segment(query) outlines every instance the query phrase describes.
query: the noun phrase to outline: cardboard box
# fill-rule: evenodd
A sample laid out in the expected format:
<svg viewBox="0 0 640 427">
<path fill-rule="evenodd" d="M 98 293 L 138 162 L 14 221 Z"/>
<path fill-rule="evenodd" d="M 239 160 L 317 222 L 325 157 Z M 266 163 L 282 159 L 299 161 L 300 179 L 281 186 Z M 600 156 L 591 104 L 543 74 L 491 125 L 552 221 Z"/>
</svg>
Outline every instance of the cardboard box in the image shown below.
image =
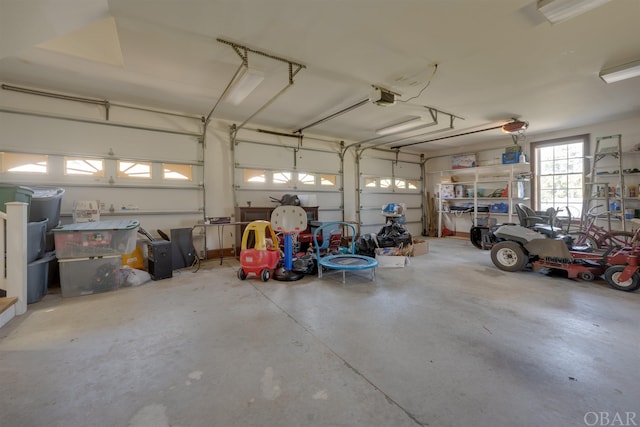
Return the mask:
<svg viewBox="0 0 640 427">
<path fill-rule="evenodd" d="M 444 176 L 441 176 L 440 179 L 440 183 L 446 184 L 447 183 L 454 183 L 458 181 L 458 177 L 454 175 L 448 175 Z"/>
<path fill-rule="evenodd" d="M 378 262 L 378 268 L 403 268 L 407 261 L 406 256 L 402 255 L 395 255 L 399 253 L 399 248 L 391 247 L 387 248 L 376 248 L 375 251 L 376 253 L 375 257 Z"/>
<path fill-rule="evenodd" d="M 406 263 L 406 256 L 399 256 L 377 255 L 376 253 L 376 259 L 378 262 L 378 268 L 403 268 Z"/>
<path fill-rule="evenodd" d="M 455 155 L 451 157 L 452 165 L 452 169 L 456 169 L 469 168 L 476 167 L 476 154 L 463 154 L 461 155 Z"/>
<path fill-rule="evenodd" d="M 96 222 L 100 221 L 100 204 L 99 199 L 95 201 L 74 201 L 73 209 L 72 211 L 73 223 L 77 223 Z"/>
<path fill-rule="evenodd" d="M 429 249 L 428 242 L 428 241 L 420 239 L 414 239 L 413 244 L 413 249 L 412 256 L 418 256 L 422 255 L 427 254 Z"/>
<path fill-rule="evenodd" d="M 505 147 L 505 153 L 514 152 L 521 152 L 521 146 L 517 145 L 513 145 Z"/>
<path fill-rule="evenodd" d="M 445 199 L 454 198 L 455 195 L 454 186 L 453 184 L 442 184 L 440 187 L 440 195 L 442 199 Z"/>
</svg>

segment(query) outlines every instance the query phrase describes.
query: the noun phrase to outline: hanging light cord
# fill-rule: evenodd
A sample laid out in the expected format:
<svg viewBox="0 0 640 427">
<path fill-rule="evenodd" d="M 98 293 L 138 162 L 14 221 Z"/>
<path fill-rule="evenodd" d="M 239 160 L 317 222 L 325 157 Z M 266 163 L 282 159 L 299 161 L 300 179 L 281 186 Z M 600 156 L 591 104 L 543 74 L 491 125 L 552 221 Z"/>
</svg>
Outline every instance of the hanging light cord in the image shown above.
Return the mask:
<svg viewBox="0 0 640 427">
<path fill-rule="evenodd" d="M 421 96 L 423 92 L 427 89 L 436 73 L 438 68 L 438 64 L 437 63 L 434 65 L 434 69 L 426 84 L 418 93 L 418 94 L 405 100 L 397 100 L 397 102 L 404 102 L 402 103 L 408 102 Z"/>
</svg>

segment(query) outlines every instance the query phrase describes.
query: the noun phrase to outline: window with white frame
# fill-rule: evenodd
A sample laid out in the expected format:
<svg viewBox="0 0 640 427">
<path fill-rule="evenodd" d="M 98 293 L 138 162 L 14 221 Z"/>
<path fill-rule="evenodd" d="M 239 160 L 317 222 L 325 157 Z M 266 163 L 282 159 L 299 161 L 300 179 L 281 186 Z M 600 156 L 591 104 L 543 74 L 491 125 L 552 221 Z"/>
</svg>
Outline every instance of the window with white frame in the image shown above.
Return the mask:
<svg viewBox="0 0 640 427">
<path fill-rule="evenodd" d="M 551 208 L 564 210 L 568 207 L 574 212 L 582 212 L 583 196 L 583 188 L 585 176 L 585 153 L 588 148 L 588 136 L 580 136 L 532 143 L 533 163 L 536 171 L 535 190 L 536 197 L 535 206 L 537 210 L 545 210 Z"/>
</svg>

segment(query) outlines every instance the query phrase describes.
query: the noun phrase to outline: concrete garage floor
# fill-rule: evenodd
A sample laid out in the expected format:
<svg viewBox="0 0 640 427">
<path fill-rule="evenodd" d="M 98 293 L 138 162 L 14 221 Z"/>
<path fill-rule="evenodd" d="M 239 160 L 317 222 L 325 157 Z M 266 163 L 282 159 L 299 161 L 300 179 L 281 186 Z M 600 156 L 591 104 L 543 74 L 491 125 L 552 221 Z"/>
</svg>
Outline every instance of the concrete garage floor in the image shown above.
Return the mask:
<svg viewBox="0 0 640 427">
<path fill-rule="evenodd" d="M 430 251 L 402 269 L 378 269 L 375 282 L 350 274 L 343 285 L 339 275 L 289 282 L 236 279 L 237 260 L 208 260 L 196 274 L 189 269 L 175 272 L 173 278 L 102 294 L 73 298 L 49 295 L 0 330 L 0 425 L 5 426 L 393 426 L 567 426 L 604 425 L 604 412 L 610 423 L 618 413 L 628 425 L 640 425 L 640 294 L 616 291 L 603 282 L 583 282 L 531 272 L 505 273 L 494 268 L 488 253 L 474 248 L 465 240 L 430 239 Z"/>
</svg>

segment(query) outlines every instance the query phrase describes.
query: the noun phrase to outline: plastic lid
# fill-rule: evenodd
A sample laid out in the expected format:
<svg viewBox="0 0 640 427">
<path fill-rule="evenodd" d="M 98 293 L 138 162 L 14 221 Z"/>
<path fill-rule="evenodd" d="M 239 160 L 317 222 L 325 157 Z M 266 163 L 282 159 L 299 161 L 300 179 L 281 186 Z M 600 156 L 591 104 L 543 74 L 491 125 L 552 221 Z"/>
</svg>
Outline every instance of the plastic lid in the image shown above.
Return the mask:
<svg viewBox="0 0 640 427">
<path fill-rule="evenodd" d="M 28 187 L 9 184 L 0 184 L 0 188 L 9 189 L 13 190 L 13 191 L 31 195 L 33 194 L 33 189 Z"/>
<path fill-rule="evenodd" d="M 63 195 L 65 191 L 63 188 L 55 187 L 29 187 L 33 192 L 33 198 L 41 198 L 58 197 Z"/>
<path fill-rule="evenodd" d="M 123 230 L 130 230 L 139 227 L 139 220 L 114 220 L 112 221 L 103 221 L 80 223 L 64 225 L 51 230 L 54 232 L 84 231 Z"/>
</svg>

